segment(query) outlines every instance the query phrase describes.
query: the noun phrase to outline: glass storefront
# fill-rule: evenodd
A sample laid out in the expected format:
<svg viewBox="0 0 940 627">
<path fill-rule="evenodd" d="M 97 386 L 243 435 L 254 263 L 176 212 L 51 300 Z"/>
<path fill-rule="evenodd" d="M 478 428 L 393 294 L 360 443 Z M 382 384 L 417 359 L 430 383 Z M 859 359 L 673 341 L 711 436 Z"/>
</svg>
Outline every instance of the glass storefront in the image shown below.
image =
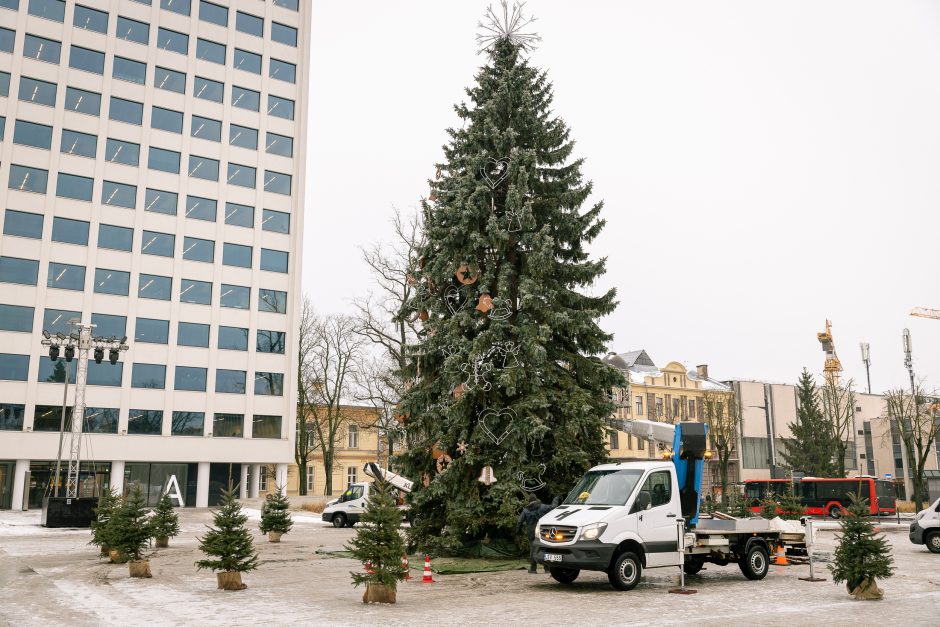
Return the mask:
<svg viewBox="0 0 940 627">
<path fill-rule="evenodd" d="M 55 461 L 33 461 L 30 465 L 28 503 L 30 509 L 41 509 L 44 496 L 51 496 L 55 490 Z M 99 497 L 109 484 L 111 462 L 82 462 L 80 465 L 78 497 L 82 498 Z M 65 496 L 68 468 L 68 460 L 62 460 L 58 482 L 60 496 Z"/>
<path fill-rule="evenodd" d="M 149 463 L 129 462 L 125 464 L 124 481 L 124 489 L 125 495 L 136 486 L 139 486 L 148 506 L 155 506 L 160 497 L 170 483 L 171 478 L 175 476 L 186 507 L 194 507 L 196 503 L 196 490 L 198 467 L 197 463 Z M 179 506 L 174 500 L 174 506 Z"/>
<path fill-rule="evenodd" d="M 12 496 L 13 478 L 15 466 L 15 462 L 0 461 L 0 509 L 10 509 L 12 505 Z"/>
<path fill-rule="evenodd" d="M 221 501 L 222 491 L 228 489 L 230 484 L 235 490 L 235 494 L 236 498 L 241 498 L 240 491 L 241 463 L 212 463 L 210 466 L 210 483 L 209 488 L 208 503 L 210 507 L 218 505 Z"/>
</svg>

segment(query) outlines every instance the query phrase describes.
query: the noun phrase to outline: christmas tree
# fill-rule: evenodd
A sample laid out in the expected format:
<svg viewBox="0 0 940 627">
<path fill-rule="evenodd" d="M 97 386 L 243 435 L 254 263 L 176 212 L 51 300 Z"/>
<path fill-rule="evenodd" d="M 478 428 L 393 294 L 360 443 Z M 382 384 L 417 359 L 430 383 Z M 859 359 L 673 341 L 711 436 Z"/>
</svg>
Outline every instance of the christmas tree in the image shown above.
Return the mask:
<svg viewBox="0 0 940 627">
<path fill-rule="evenodd" d="M 876 578 L 889 578 L 894 571 L 890 545 L 884 536 L 876 534 L 873 523 L 868 519 L 869 508 L 866 500 L 853 493 L 849 495 L 852 502 L 845 515 L 840 519 L 841 535 L 836 535 L 837 545 L 830 568 L 836 583 L 845 582 L 848 592 L 858 598 L 879 599 L 884 595 L 874 582 Z"/>
<path fill-rule="evenodd" d="M 591 260 L 585 246 L 602 231 L 601 202 L 581 211 L 593 188 L 581 178 L 582 159 L 575 158 L 566 122 L 552 113 L 552 88 L 545 73 L 532 66 L 525 56 L 537 36 L 521 32 L 528 22 L 504 4 L 503 18 L 494 14 L 481 39 L 487 58 L 468 94 L 471 103 L 455 107 L 463 127 L 452 129 L 429 201 L 423 203 L 425 238 L 414 277 L 417 294 L 410 302 L 413 316 L 423 321 L 419 342 L 402 376 L 413 383 L 399 405 L 406 424 L 408 447 L 400 458 L 404 474 L 417 480 L 409 498 L 415 521 L 410 540 L 428 551 L 460 552 L 484 539 L 512 539 L 516 516 L 533 493 L 548 502 L 554 494 L 566 494 L 584 471 L 607 458 L 603 425 L 614 409 L 609 390 L 625 385 L 619 372 L 599 361 L 611 337 L 596 322 L 615 309 L 615 290 L 586 294 L 605 272 L 605 259 Z"/>
<path fill-rule="evenodd" d="M 231 486 L 222 492 L 221 508 L 214 513 L 214 527 L 208 527 L 209 531 L 198 539 L 200 548 L 207 558 L 196 562 L 198 569 L 209 569 L 217 572 L 219 588 L 233 590 L 246 588 L 240 578 L 240 573 L 253 570 L 257 567 L 258 557 L 253 546 L 253 539 L 246 525 L 248 517 L 242 511 L 241 506 L 234 496 L 234 490 Z"/>
<path fill-rule="evenodd" d="M 292 528 L 293 522 L 289 510 L 289 501 L 281 488 L 276 486 L 275 492 L 267 495 L 261 511 L 260 529 L 262 533 L 269 534 L 269 542 L 279 542 L 281 535 L 287 533 Z"/>
<path fill-rule="evenodd" d="M 102 556 L 108 556 L 111 543 L 108 538 L 109 530 L 109 525 L 116 509 L 120 505 L 121 499 L 109 489 L 107 489 L 102 492 L 97 506 L 94 511 L 95 517 L 91 522 L 92 539 L 89 543 L 99 546 Z"/>
<path fill-rule="evenodd" d="M 151 520 L 152 534 L 156 540 L 156 547 L 167 547 L 169 538 L 177 536 L 180 532 L 178 517 L 174 510 L 172 503 L 168 494 L 164 493 L 157 503 Z"/>
<path fill-rule="evenodd" d="M 392 494 L 392 489 L 387 482 L 377 479 L 373 484 L 361 520 L 362 524 L 357 530 L 356 536 L 351 540 L 347 548 L 357 560 L 367 565 L 367 573 L 351 573 L 355 585 L 366 584 L 379 584 L 388 588 L 383 591 L 374 590 L 371 599 L 368 588 L 363 601 L 395 602 L 395 590 L 399 581 L 403 580 L 406 574 L 402 564 L 402 559 L 405 553 L 404 541 L 400 533 L 401 513 Z"/>
<path fill-rule="evenodd" d="M 149 512 L 138 484 L 115 510 L 109 523 L 107 535 L 110 546 L 131 561 L 132 571 L 132 576 L 150 577 L 149 565 L 139 574 L 134 574 L 134 562 L 140 562 L 143 558 L 143 552 L 153 535 L 148 517 Z"/>
<path fill-rule="evenodd" d="M 793 438 L 787 445 L 783 452 L 783 457 L 787 465 L 794 470 L 804 472 L 807 476 L 824 477 L 838 476 L 834 458 L 838 449 L 831 434 L 831 426 L 825 417 L 821 409 L 814 379 L 804 367 L 797 386 L 798 405 L 797 410 L 797 421 L 789 425 Z"/>
<path fill-rule="evenodd" d="M 803 505 L 801 500 L 794 489 L 794 485 L 791 481 L 786 490 L 779 498 L 779 505 L 781 512 L 780 517 L 786 520 L 798 520 L 806 513 L 806 509 Z"/>
</svg>

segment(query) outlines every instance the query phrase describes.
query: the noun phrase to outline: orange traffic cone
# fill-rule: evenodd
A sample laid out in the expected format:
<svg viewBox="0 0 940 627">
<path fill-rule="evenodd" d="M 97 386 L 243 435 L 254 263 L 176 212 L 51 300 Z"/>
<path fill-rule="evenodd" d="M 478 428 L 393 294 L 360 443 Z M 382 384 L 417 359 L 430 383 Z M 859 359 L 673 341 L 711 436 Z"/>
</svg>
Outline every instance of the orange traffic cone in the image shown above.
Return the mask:
<svg viewBox="0 0 940 627">
<path fill-rule="evenodd" d="M 777 548 L 775 565 L 782 566 L 789 565 L 786 555 L 784 547 L 782 544 L 779 544 Z"/>
<path fill-rule="evenodd" d="M 411 580 L 409 563 L 407 553 L 402 556 L 402 568 L 404 572 L 404 580 Z"/>
<path fill-rule="evenodd" d="M 422 583 L 434 583 L 431 570 L 430 559 L 427 554 L 425 557 L 424 571 L 422 581 Z"/>
</svg>

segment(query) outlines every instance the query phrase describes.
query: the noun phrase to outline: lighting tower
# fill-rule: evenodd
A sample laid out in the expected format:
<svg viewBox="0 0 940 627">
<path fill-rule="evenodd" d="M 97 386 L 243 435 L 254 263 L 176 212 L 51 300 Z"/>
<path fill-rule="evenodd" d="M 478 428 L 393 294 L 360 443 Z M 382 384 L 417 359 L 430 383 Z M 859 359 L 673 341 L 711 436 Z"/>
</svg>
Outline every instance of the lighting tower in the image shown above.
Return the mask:
<svg viewBox="0 0 940 627">
<path fill-rule="evenodd" d="M 824 332 L 817 333 L 817 337 L 826 356 L 824 364 L 824 371 L 826 379 L 838 384 L 840 375 L 843 369 L 837 355 L 831 329 L 831 322 L 827 318 Z"/>
</svg>

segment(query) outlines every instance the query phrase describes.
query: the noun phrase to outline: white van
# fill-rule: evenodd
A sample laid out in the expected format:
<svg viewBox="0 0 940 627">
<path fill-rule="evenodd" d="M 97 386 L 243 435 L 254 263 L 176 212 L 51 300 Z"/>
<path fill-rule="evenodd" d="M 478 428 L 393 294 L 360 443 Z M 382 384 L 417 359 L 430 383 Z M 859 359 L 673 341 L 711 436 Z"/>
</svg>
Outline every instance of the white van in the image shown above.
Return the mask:
<svg viewBox="0 0 940 627">
<path fill-rule="evenodd" d="M 357 523 L 365 509 L 371 484 L 367 483 L 355 483 L 349 485 L 340 498 L 330 501 L 322 514 L 323 521 L 332 523 L 334 527 L 341 528 L 347 525 L 351 527 Z"/>
<path fill-rule="evenodd" d="M 917 514 L 914 521 L 910 526 L 909 537 L 914 544 L 925 544 L 930 551 L 934 553 L 940 553 L 940 499 L 938 499 L 928 507 Z"/>
</svg>

